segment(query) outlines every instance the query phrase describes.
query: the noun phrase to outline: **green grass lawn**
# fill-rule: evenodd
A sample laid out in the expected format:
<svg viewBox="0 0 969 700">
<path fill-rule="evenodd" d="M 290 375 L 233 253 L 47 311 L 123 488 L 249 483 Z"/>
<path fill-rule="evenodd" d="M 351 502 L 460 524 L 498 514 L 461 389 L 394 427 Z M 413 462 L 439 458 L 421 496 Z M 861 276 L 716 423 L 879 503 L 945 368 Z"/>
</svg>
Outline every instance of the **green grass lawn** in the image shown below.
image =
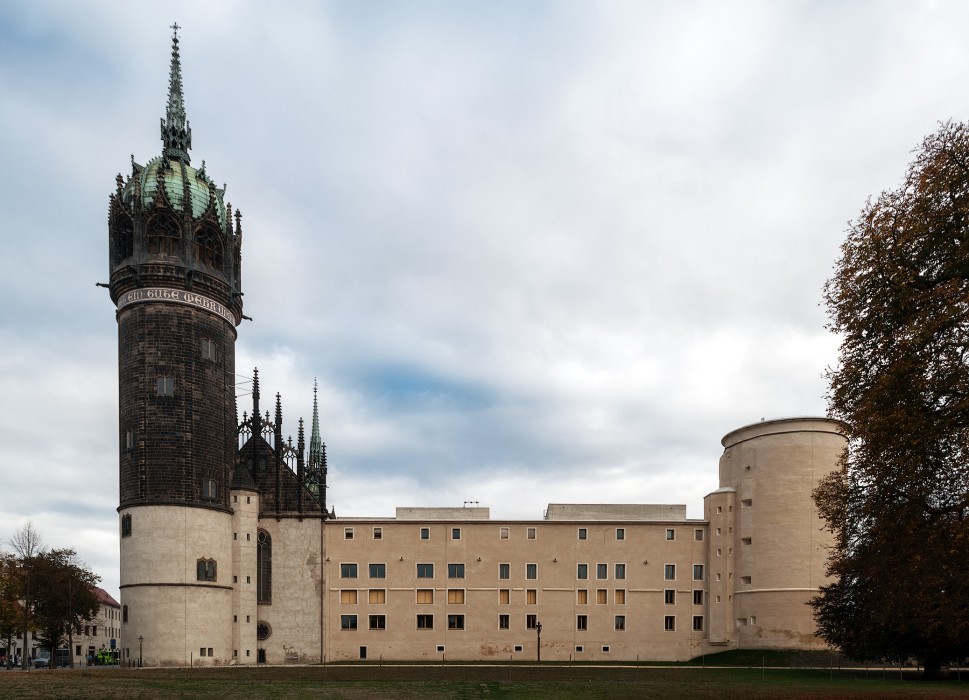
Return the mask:
<svg viewBox="0 0 969 700">
<path fill-rule="evenodd" d="M 0 698 L 69 698 L 101 700 L 171 697 L 297 700 L 301 698 L 336 698 L 352 700 L 375 698 L 404 699 L 483 699 L 554 698 L 558 700 L 629 698 L 697 699 L 712 698 L 776 699 L 861 698 L 924 698 L 969 697 L 969 682 L 916 680 L 911 672 L 906 680 L 858 669 L 839 671 L 772 668 L 620 667 L 562 666 L 404 666 L 332 666 L 125 670 L 111 669 L 0 672 Z"/>
</svg>

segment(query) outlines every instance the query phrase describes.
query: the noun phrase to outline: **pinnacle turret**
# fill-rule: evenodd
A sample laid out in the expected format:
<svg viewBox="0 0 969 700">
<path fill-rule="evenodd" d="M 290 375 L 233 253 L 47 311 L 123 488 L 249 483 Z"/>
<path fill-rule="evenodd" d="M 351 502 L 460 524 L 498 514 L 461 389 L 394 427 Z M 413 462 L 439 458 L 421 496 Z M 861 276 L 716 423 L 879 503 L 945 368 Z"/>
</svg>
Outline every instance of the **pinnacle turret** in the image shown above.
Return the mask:
<svg viewBox="0 0 969 700">
<path fill-rule="evenodd" d="M 312 467 L 321 465 L 322 443 L 319 425 L 319 418 L 317 392 L 318 391 L 316 379 L 314 382 L 314 391 L 313 408 L 309 454 L 309 463 Z"/>
<path fill-rule="evenodd" d="M 161 119 L 161 136 L 164 146 L 163 155 L 169 158 L 176 159 L 186 164 L 190 164 L 190 158 L 188 152 L 191 148 L 191 129 L 185 112 L 179 51 L 179 42 L 177 32 L 179 28 L 177 23 L 172 25 L 173 32 L 172 43 L 172 50 L 167 108 L 165 117 Z"/>
</svg>

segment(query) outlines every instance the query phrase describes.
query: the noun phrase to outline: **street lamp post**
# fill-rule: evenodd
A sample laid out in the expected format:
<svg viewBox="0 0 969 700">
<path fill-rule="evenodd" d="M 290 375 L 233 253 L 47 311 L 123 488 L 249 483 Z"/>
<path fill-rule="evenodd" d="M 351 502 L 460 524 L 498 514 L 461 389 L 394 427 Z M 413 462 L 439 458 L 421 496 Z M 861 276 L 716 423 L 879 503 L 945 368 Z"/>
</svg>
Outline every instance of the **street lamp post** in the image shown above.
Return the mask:
<svg viewBox="0 0 969 700">
<path fill-rule="evenodd" d="M 143 663 L 143 636 L 139 636 L 139 667 L 142 667 Z"/>
<path fill-rule="evenodd" d="M 541 635 L 542 625 L 540 621 L 536 623 L 537 639 L 537 663 L 541 663 Z"/>
</svg>

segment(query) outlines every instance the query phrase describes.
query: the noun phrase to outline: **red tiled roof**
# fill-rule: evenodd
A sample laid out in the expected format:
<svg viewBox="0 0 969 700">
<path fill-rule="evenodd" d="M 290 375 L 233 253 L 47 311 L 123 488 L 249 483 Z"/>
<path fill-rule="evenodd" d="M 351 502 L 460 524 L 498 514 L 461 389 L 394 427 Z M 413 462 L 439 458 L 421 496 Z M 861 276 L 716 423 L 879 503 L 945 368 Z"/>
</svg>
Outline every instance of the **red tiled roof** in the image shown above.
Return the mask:
<svg viewBox="0 0 969 700">
<path fill-rule="evenodd" d="M 98 601 L 103 605 L 107 605 L 120 608 L 120 604 L 108 593 L 103 589 L 99 587 L 93 587 L 92 589 Z"/>
</svg>

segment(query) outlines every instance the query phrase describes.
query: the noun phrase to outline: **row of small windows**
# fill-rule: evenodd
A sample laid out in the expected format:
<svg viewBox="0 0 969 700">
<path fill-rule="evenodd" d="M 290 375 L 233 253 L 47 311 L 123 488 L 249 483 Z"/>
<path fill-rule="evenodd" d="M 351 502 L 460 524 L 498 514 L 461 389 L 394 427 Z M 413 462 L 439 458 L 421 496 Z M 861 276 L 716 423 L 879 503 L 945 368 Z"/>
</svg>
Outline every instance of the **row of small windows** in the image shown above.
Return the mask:
<svg viewBox="0 0 969 700">
<path fill-rule="evenodd" d="M 448 630 L 466 630 L 466 614 L 446 614 L 446 626 Z M 435 626 L 434 614 L 416 614 L 415 627 L 419 630 L 433 630 Z M 387 630 L 387 616 L 383 614 L 367 615 L 369 630 Z M 358 627 L 358 614 L 344 614 L 340 616 L 341 631 L 356 631 Z M 588 615 L 581 614 L 576 616 L 575 630 L 587 632 L 590 628 Z M 511 615 L 499 613 L 497 622 L 498 630 L 511 630 Z M 613 619 L 613 627 L 615 631 L 627 631 L 626 615 L 616 615 Z M 528 630 L 538 629 L 538 616 L 533 614 L 525 615 L 524 628 Z M 676 631 L 676 615 L 664 616 L 664 631 Z M 704 631 L 704 616 L 692 616 L 692 630 L 697 631 Z M 608 651 L 608 647 L 603 647 L 603 651 Z M 577 651 L 581 651 L 581 647 L 576 647 Z"/>
<path fill-rule="evenodd" d="M 387 602 L 387 589 L 367 589 L 367 602 L 372 605 L 381 605 Z M 447 589 L 447 604 L 452 605 L 461 605 L 466 603 L 466 589 Z M 434 589 L 429 588 L 423 589 L 415 589 L 417 605 L 433 604 L 435 597 Z M 359 591 L 355 589 L 341 589 L 340 594 L 340 602 L 344 605 L 356 605 L 359 601 Z M 597 605 L 608 605 L 609 589 L 595 589 L 595 601 Z M 626 605 L 626 589 L 613 589 L 613 605 Z M 498 605 L 509 605 L 511 601 L 511 589 L 498 589 Z M 534 606 L 538 601 L 538 589 L 525 589 L 525 604 Z M 589 589 L 577 589 L 576 594 L 576 604 L 585 605 L 589 603 Z M 694 591 L 694 604 L 702 605 L 703 600 L 703 591 Z M 675 604 L 675 591 L 667 590 L 666 603 Z"/>
<path fill-rule="evenodd" d="M 434 578 L 434 563 L 416 563 L 416 576 L 420 579 Z M 341 578 L 353 579 L 358 577 L 358 563 L 340 563 Z M 449 563 L 447 577 L 452 579 L 465 577 L 465 563 Z M 386 563 L 369 564 L 369 578 L 386 578 Z M 525 580 L 538 580 L 538 563 L 525 563 Z M 596 580 L 608 580 L 609 564 L 599 563 L 595 565 Z M 576 570 L 576 578 L 580 580 L 589 580 L 589 563 L 578 563 Z M 626 577 L 626 563 L 615 563 L 613 569 L 614 579 L 623 581 Z M 499 563 L 498 579 L 507 580 L 511 578 L 511 563 Z M 664 564 L 664 580 L 676 580 L 676 564 Z M 704 581 L 704 564 L 693 564 L 693 580 Z"/>
<path fill-rule="evenodd" d="M 577 539 L 582 540 L 589 540 L 589 528 L 582 527 L 577 529 Z M 450 536 L 452 540 L 462 540 L 462 529 L 458 527 L 450 528 Z M 510 539 L 510 528 L 505 526 L 499 526 L 499 539 Z M 344 530 L 344 540 L 351 540 L 355 539 L 355 528 L 347 526 Z M 422 526 L 419 530 L 419 539 L 424 540 L 430 540 L 430 528 Z M 626 533 L 625 528 L 615 528 L 615 539 L 621 541 L 626 540 Z M 383 533 L 382 527 L 373 527 L 371 537 L 375 540 L 381 540 Z M 526 530 L 526 539 L 537 539 L 537 528 L 529 527 Z M 676 528 L 668 528 L 666 532 L 666 540 L 671 541 L 676 539 Z M 695 541 L 704 541 L 703 529 L 694 529 L 694 537 Z"/>
</svg>

